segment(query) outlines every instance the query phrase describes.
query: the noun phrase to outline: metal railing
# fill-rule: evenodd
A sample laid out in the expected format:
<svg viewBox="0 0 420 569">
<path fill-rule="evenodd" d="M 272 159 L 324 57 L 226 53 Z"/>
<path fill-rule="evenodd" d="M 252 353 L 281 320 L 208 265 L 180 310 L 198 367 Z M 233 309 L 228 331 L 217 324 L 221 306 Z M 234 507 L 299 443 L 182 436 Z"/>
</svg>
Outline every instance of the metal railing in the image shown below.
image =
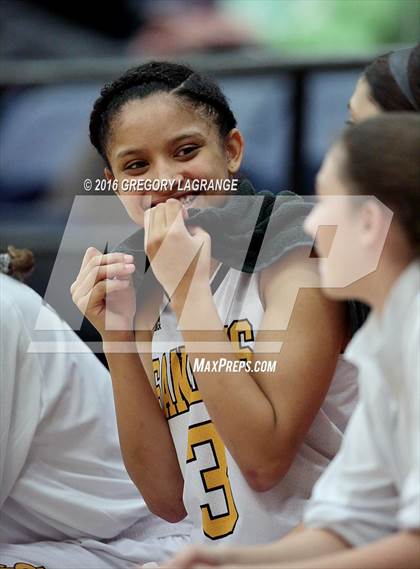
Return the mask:
<svg viewBox="0 0 420 569">
<path fill-rule="evenodd" d="M 307 76 L 315 72 L 357 70 L 362 68 L 380 54 L 402 47 L 401 45 L 392 45 L 379 48 L 372 52 L 354 55 L 327 57 L 314 57 L 290 55 L 283 56 L 260 51 L 241 50 L 237 52 L 218 54 L 195 54 L 176 59 L 166 58 L 170 60 L 186 62 L 198 70 L 219 77 L 277 75 L 282 77 L 289 76 L 292 81 L 292 93 L 290 113 L 292 117 L 292 125 L 291 156 L 289 178 L 295 191 L 300 192 L 302 185 L 303 146 L 302 141 L 305 124 L 305 93 Z M 55 60 L 21 60 L 0 62 L 0 89 L 5 89 L 67 83 L 104 82 L 113 79 L 130 67 L 151 60 L 140 57 L 114 57 L 112 58 L 94 58 Z"/>
<path fill-rule="evenodd" d="M 361 69 L 378 55 L 402 46 L 385 46 L 373 52 L 343 57 L 314 57 L 282 56 L 265 53 L 244 51 L 230 54 L 194 55 L 180 59 L 200 71 L 219 77 L 261 76 L 268 75 L 282 77 L 289 76 L 293 84 L 290 113 L 292 117 L 292 156 L 289 175 L 293 188 L 299 192 L 303 167 L 303 135 L 306 117 L 305 108 L 305 96 L 308 78 L 311 74 L 332 71 L 355 70 Z M 121 57 L 117 58 L 16 61 L 0 61 L 0 88 L 2 92 L 46 85 L 92 83 L 101 83 L 113 79 L 130 67 L 151 59 Z M 16 220 L 6 225 L 2 222 L 0 230 L 0 239 L 3 250 L 7 243 L 13 243 L 17 246 L 31 246 L 36 253 L 38 269 L 29 283 L 40 293 L 44 293 L 60 242 L 65 222 L 60 225 L 41 224 L 31 217 L 22 219 L 20 208 Z"/>
</svg>

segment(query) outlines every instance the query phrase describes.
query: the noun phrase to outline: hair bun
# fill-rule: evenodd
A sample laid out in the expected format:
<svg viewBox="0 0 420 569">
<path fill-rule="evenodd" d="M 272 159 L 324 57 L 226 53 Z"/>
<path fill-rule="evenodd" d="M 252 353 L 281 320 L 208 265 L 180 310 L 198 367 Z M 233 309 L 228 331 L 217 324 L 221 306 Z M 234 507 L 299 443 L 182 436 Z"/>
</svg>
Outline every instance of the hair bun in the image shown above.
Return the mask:
<svg viewBox="0 0 420 569">
<path fill-rule="evenodd" d="M 18 280 L 23 281 L 30 275 L 33 270 L 34 266 L 34 256 L 32 251 L 28 249 L 19 249 L 12 246 L 8 246 L 7 251 L 10 258 L 9 265 L 9 269 L 7 274 L 17 279 Z"/>
</svg>

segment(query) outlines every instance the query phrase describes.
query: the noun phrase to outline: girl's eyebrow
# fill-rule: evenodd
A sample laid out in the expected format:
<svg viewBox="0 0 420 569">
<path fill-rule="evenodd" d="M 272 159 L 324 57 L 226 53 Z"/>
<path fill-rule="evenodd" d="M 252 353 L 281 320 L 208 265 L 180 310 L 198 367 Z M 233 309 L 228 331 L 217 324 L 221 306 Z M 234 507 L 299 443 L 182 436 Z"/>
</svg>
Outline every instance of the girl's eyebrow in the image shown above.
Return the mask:
<svg viewBox="0 0 420 569">
<path fill-rule="evenodd" d="M 131 154 L 135 154 L 144 152 L 144 150 L 139 148 L 135 148 L 131 147 L 131 148 L 124 149 L 117 153 L 116 158 L 118 159 L 126 156 Z"/>
<path fill-rule="evenodd" d="M 187 132 L 186 132 L 179 135 L 170 140 L 170 144 L 175 144 L 180 142 L 184 139 L 192 137 L 198 137 L 202 139 L 204 139 L 204 137 L 200 130 L 192 130 Z"/>
<path fill-rule="evenodd" d="M 197 130 L 192 130 L 178 135 L 169 141 L 169 145 L 174 145 L 180 142 L 185 139 L 193 137 L 197 137 L 203 140 L 205 139 L 201 131 Z M 119 159 L 131 154 L 139 154 L 145 152 L 145 149 L 132 147 L 124 149 L 117 153 L 116 158 Z"/>
</svg>

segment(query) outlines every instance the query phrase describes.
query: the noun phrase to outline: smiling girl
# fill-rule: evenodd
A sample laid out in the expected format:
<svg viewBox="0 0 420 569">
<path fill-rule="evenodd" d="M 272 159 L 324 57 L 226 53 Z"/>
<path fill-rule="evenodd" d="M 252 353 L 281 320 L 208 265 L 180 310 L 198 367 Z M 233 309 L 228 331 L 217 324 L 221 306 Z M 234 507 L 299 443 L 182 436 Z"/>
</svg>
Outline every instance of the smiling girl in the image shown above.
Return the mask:
<svg viewBox="0 0 420 569">
<path fill-rule="evenodd" d="M 349 338 L 350 326 L 344 304 L 325 299 L 319 290 L 319 276 L 308 260 L 311 242 L 303 236 L 300 216 L 293 217 L 290 244 L 281 243 L 285 232 L 278 232 L 274 257 L 259 270 L 242 271 L 232 263 L 222 263 L 219 259 L 241 241 L 248 210 L 235 211 L 240 195 L 254 193 L 248 181 L 241 181 L 238 192 L 182 192 L 186 180 L 236 180 L 243 154 L 244 142 L 228 103 L 216 84 L 183 65 L 162 62 L 147 64 L 131 70 L 103 90 L 93 109 L 90 126 L 91 140 L 106 161 L 105 176 L 122 186 L 124 180 L 176 180 L 171 190 L 150 193 L 117 191 L 131 219 L 143 230 L 139 234 L 154 275 L 147 293 L 138 292 L 137 307 L 131 277 L 143 268 L 130 252 L 105 254 L 89 247 L 71 292 L 75 303 L 100 332 L 112 376 L 121 447 L 127 469 L 153 512 L 174 523 L 188 514 L 193 522 L 193 541 L 248 543 L 264 543 L 279 537 L 298 524 L 314 483 L 337 451 L 356 395 L 354 367 L 339 357 Z M 202 358 L 227 365 L 212 374 L 196 366 Z M 205 215 L 218 223 L 205 229 L 190 221 Z M 276 373 L 256 369 L 269 360 L 275 363 Z M 268 353 L 257 353 L 258 343 L 274 342 Z M 287 197 L 302 212 L 300 200 L 292 194 Z M 130 347 L 135 340 L 138 349 L 134 354 Z M 237 366 L 237 362 L 247 362 L 250 367 Z M 123 348 L 116 354 L 115 341 Z"/>
</svg>

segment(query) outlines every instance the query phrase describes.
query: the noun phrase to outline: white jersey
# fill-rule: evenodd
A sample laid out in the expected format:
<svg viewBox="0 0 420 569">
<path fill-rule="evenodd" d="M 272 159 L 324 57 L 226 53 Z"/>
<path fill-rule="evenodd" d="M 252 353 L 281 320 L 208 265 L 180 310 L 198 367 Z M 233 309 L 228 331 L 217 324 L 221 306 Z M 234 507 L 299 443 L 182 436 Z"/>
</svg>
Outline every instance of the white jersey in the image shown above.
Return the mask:
<svg viewBox="0 0 420 569">
<path fill-rule="evenodd" d="M 268 543 L 285 534 L 300 522 L 305 504 L 316 481 L 339 449 L 345 426 L 354 406 L 357 394 L 356 369 L 340 358 L 332 384 L 326 398 L 286 476 L 272 490 L 262 493 L 253 492 L 216 431 L 200 395 L 177 324 L 175 315 L 167 305 L 163 310 L 153 336 L 153 366 L 157 394 L 168 420 L 184 479 L 184 504 L 193 522 L 192 542 L 204 541 L 243 544 Z M 255 337 L 261 322 L 264 310 L 260 299 L 258 274 L 249 275 L 230 269 L 214 294 L 216 307 L 230 339 L 245 356 L 252 351 Z"/>
<path fill-rule="evenodd" d="M 110 376 L 106 369 L 68 326 L 46 305 L 53 331 L 39 333 L 43 341 L 53 341 L 52 353 L 37 353 L 31 350 L 33 339 L 40 339 L 34 330 L 43 299 L 27 286 L 0 273 L 0 564 L 26 561 L 48 566 L 73 567 L 79 555 L 86 561 L 80 567 L 119 567 L 130 560 L 134 563 L 163 559 L 160 545 L 146 555 L 142 542 L 189 533 L 188 525 L 184 523 L 177 526 L 161 520 L 149 512 L 143 499 L 125 471 L 119 445 Z M 64 345 L 66 341 L 80 344 L 80 353 L 69 353 L 57 349 L 57 341 Z M 98 560 L 101 555 L 114 560 L 105 566 Z M 52 558 L 58 565 L 47 564 Z"/>
<path fill-rule="evenodd" d="M 350 422 L 339 453 L 318 482 L 305 513 L 305 523 L 308 527 L 329 528 L 354 547 L 362 547 L 401 531 L 420 531 L 420 354 L 420 262 L 416 260 L 407 267 L 394 284 L 380 313 L 372 312 L 367 321 L 348 346 L 346 356 L 359 368 L 360 400 Z"/>
</svg>

